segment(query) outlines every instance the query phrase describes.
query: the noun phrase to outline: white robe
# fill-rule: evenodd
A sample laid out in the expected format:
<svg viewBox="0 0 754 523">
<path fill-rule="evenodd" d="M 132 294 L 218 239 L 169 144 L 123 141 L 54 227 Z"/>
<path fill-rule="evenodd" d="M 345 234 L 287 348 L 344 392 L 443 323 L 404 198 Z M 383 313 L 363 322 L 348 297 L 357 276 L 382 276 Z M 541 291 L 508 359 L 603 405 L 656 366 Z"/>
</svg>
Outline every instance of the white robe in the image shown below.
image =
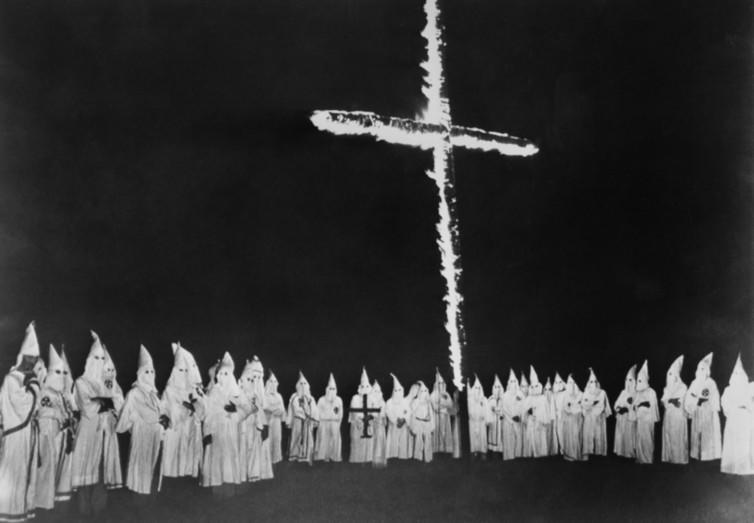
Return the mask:
<svg viewBox="0 0 754 523">
<path fill-rule="evenodd" d="M 454 448 L 454 435 L 452 425 L 456 413 L 453 399 L 449 393 L 445 392 L 441 394 L 437 391 L 431 394 L 431 398 L 436 424 L 435 430 L 433 433 L 433 448 L 435 453 L 452 453 Z"/>
<path fill-rule="evenodd" d="M 714 381 L 710 377 L 702 380 L 695 379 L 689 387 L 684 402 L 684 407 L 691 420 L 691 429 L 689 434 L 690 452 L 690 457 L 695 459 L 705 461 L 721 458 L 721 433 L 719 412 L 720 408 L 720 398 L 718 389 Z M 699 398 L 703 397 L 706 391 L 708 400 L 699 405 Z"/>
<path fill-rule="evenodd" d="M 547 398 L 542 394 L 530 394 L 524 403 L 524 415 L 526 419 L 523 447 L 523 457 L 543 457 L 548 455 L 547 427 L 551 420 L 551 415 Z M 531 414 L 527 413 L 529 409 L 533 410 Z"/>
<path fill-rule="evenodd" d="M 583 417 L 583 429 L 582 433 L 583 443 L 582 451 L 584 455 L 597 455 L 606 456 L 608 451 L 606 420 L 611 414 L 610 408 L 606 392 L 602 389 L 598 389 L 592 392 L 584 391 L 581 402 Z"/>
<path fill-rule="evenodd" d="M 55 499 L 56 503 L 70 500 L 73 493 L 72 486 L 72 466 L 73 450 L 75 446 L 75 438 L 78 422 L 76 416 L 79 410 L 76 404 L 72 391 L 67 391 L 64 395 L 64 400 L 68 410 L 73 418 L 69 427 L 64 430 L 68 433 L 65 437 L 71 439 L 71 445 L 66 447 L 66 452 L 62 455 L 57 474 L 57 481 Z"/>
<path fill-rule="evenodd" d="M 100 422 L 104 428 L 103 459 L 104 484 L 107 489 L 117 489 L 123 486 L 121 461 L 119 443 L 117 436 L 116 427 L 118 421 L 118 417 L 124 404 L 124 395 L 120 387 L 117 382 L 113 380 L 113 387 L 109 388 L 105 387 L 103 396 L 112 398 L 115 409 L 101 414 Z"/>
<path fill-rule="evenodd" d="M 242 467 L 239 451 L 239 424 L 246 415 L 241 404 L 243 400 L 240 396 L 227 393 L 220 385 L 216 384 L 207 393 L 205 406 L 204 437 L 211 435 L 211 442 L 205 446 L 202 464 L 201 485 L 207 487 L 213 487 L 225 484 L 239 484 L 242 480 Z M 231 400 L 236 406 L 236 412 L 226 412 L 225 407 Z"/>
<path fill-rule="evenodd" d="M 408 421 L 409 427 L 412 437 L 413 450 L 412 455 L 414 459 L 426 462 L 431 462 L 433 458 L 433 450 L 432 433 L 435 427 L 434 413 L 428 396 L 426 400 L 417 398 L 412 401 L 410 410 L 411 415 Z"/>
<path fill-rule="evenodd" d="M 317 406 L 319 417 L 319 424 L 316 436 L 315 451 L 314 460 L 341 462 L 342 457 L 341 425 L 343 417 L 343 403 L 341 398 L 337 395 L 331 402 L 326 396 L 322 396 L 319 400 Z"/>
<path fill-rule="evenodd" d="M 204 416 L 204 397 L 198 395 L 194 389 L 184 389 L 168 384 L 163 392 L 162 399 L 165 411 L 170 420 L 170 426 L 165 432 L 163 442 L 163 472 L 165 477 L 181 477 L 185 476 L 198 477 L 203 450 L 202 441 L 202 420 Z M 189 393 L 194 400 L 194 412 L 184 406 L 183 401 L 191 403 Z"/>
<path fill-rule="evenodd" d="M 508 460 L 521 457 L 523 456 L 523 425 L 521 421 L 521 417 L 523 413 L 524 397 L 520 394 L 505 392 L 502 401 L 504 419 L 503 422 L 503 459 Z M 518 416 L 518 421 L 513 419 Z"/>
<path fill-rule="evenodd" d="M 39 463 L 37 472 L 36 499 L 36 508 L 53 509 L 55 501 L 59 475 L 62 470 L 63 460 L 66 455 L 72 440 L 69 436 L 70 427 L 73 422 L 73 414 L 68 401 L 61 392 L 43 386 L 38 414 L 39 432 Z"/>
<path fill-rule="evenodd" d="M 614 405 L 616 415 L 616 419 L 614 443 L 614 451 L 616 455 L 624 457 L 634 458 L 636 455 L 636 425 L 635 394 L 624 389 L 620 394 Z M 629 409 L 626 413 L 619 413 L 620 408 Z"/>
<path fill-rule="evenodd" d="M 564 445 L 563 421 L 564 417 L 565 398 L 566 392 L 564 391 L 553 392 L 554 418 L 555 418 L 554 425 L 555 435 L 557 443 L 557 454 L 562 454 Z"/>
<path fill-rule="evenodd" d="M 250 413 L 240 424 L 240 458 L 242 465 L 242 480 L 255 481 L 273 478 L 269 432 L 267 438 L 263 438 L 265 429 L 267 425 L 267 418 L 263 406 L 264 398 L 250 392 L 244 409 Z"/>
<path fill-rule="evenodd" d="M 269 437 L 268 437 L 270 448 L 271 462 L 274 464 L 282 461 L 282 422 L 286 413 L 283 398 L 278 392 L 272 393 L 266 392 L 264 409 L 266 414 L 269 428 Z"/>
<path fill-rule="evenodd" d="M 373 458 L 375 424 L 374 422 L 377 412 L 373 412 L 366 415 L 357 410 L 363 408 L 364 398 L 364 394 L 357 394 L 352 397 L 350 405 L 349 417 L 350 431 L 350 447 L 349 462 L 354 463 L 362 463 L 371 462 Z M 374 397 L 370 394 L 366 394 L 367 403 L 366 407 L 370 409 L 378 409 L 379 405 L 375 401 Z M 364 427 L 367 423 L 366 438 Z"/>
<path fill-rule="evenodd" d="M 380 411 L 374 414 L 374 418 L 371 423 L 374 423 L 372 461 L 372 465 L 377 468 L 382 468 L 386 466 L 387 462 L 387 440 L 386 435 L 387 419 L 385 411 L 385 402 L 381 397 L 375 398 L 376 406 L 380 408 Z"/>
<path fill-rule="evenodd" d="M 547 399 L 551 417 L 550 421 L 547 426 L 547 438 L 548 442 L 547 449 L 548 455 L 558 455 L 558 442 L 555 424 L 557 415 L 556 411 L 554 394 L 551 392 L 545 392 L 544 394 Z"/>
<path fill-rule="evenodd" d="M 300 397 L 298 393 L 294 393 L 290 398 L 286 424 L 291 428 L 289 452 L 289 461 L 304 461 L 312 464 L 314 453 L 314 430 L 318 422 L 318 412 L 316 402 L 313 397 L 309 396 Z"/>
<path fill-rule="evenodd" d="M 688 419 L 683 404 L 687 389 L 686 385 L 682 381 L 677 381 L 668 388 L 666 385 L 661 401 L 664 407 L 664 414 L 662 426 L 662 462 L 685 464 L 689 461 Z M 678 401 L 678 407 L 669 402 L 674 399 Z"/>
<path fill-rule="evenodd" d="M 21 521 L 34 516 L 34 508 L 37 467 L 38 432 L 35 424 L 31 419 L 36 412 L 39 405 L 40 390 L 38 386 L 32 385 L 33 394 L 23 385 L 24 375 L 12 369 L 5 377 L 0 393 L 0 413 L 5 432 L 16 427 L 24 427 L 12 433 L 4 435 L 0 450 L 0 521 Z"/>
<path fill-rule="evenodd" d="M 387 400 L 385 411 L 388 423 L 386 457 L 390 458 L 407 459 L 412 457 L 411 440 L 408 424 L 408 420 L 410 417 L 410 407 L 404 396 L 396 397 L 392 397 Z"/>
<path fill-rule="evenodd" d="M 564 396 L 564 405 L 562 413 L 563 417 L 563 447 L 562 452 L 565 459 L 570 461 L 583 460 L 584 458 L 582 451 L 582 428 L 583 422 L 581 404 L 581 393 L 568 394 L 567 391 Z"/>
<path fill-rule="evenodd" d="M 100 479 L 100 468 L 103 457 L 103 444 L 104 424 L 101 420 L 110 414 L 99 412 L 100 403 L 92 398 L 102 397 L 101 389 L 104 385 L 91 380 L 85 376 L 80 376 L 75 383 L 75 393 L 76 403 L 80 410 L 81 416 L 77 429 L 74 449 L 72 455 L 72 489 L 97 484 Z"/>
<path fill-rule="evenodd" d="M 480 395 L 477 397 L 468 397 L 468 404 L 469 432 L 469 444 L 471 453 L 487 453 L 487 426 L 490 421 L 491 411 L 486 397 Z"/>
<path fill-rule="evenodd" d="M 634 398 L 636 413 L 636 459 L 638 463 L 645 464 L 649 464 L 653 463 L 655 440 L 655 424 L 659 419 L 659 412 L 657 399 L 655 391 L 651 388 L 647 388 L 640 391 L 638 389 Z"/>
<path fill-rule="evenodd" d="M 754 410 L 754 403 L 747 385 L 737 389 L 730 385 L 724 390 L 721 400 L 722 407 L 726 420 L 722 443 L 721 470 L 724 473 L 742 475 L 749 475 L 754 474 L 754 464 L 752 443 L 754 440 L 752 420 L 752 414 Z"/>
<path fill-rule="evenodd" d="M 490 423 L 487 429 L 487 447 L 490 452 L 503 452 L 503 430 L 504 420 L 503 397 L 501 394 L 499 397 L 491 396 L 488 399 L 488 404 L 490 411 L 489 419 Z"/>
<path fill-rule="evenodd" d="M 140 494 L 152 494 L 152 484 L 156 473 L 158 480 L 162 472 L 155 470 L 160 453 L 161 443 L 164 429 L 158 421 L 164 410 L 156 391 L 137 382 L 128 393 L 116 427 L 117 433 L 130 432 L 131 437 L 126 480 L 126 488 Z"/>
</svg>

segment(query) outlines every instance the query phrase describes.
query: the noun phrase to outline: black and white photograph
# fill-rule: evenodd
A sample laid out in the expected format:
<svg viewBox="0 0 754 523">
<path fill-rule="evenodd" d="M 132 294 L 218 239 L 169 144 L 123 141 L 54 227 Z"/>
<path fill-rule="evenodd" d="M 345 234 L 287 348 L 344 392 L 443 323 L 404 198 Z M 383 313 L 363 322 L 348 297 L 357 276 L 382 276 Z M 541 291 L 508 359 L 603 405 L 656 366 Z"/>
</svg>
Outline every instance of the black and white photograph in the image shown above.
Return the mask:
<svg viewBox="0 0 754 523">
<path fill-rule="evenodd" d="M 3 0 L 0 4 L 0 522 L 430 522 L 754 522 L 754 5 L 751 1 L 545 0 Z"/>
</svg>

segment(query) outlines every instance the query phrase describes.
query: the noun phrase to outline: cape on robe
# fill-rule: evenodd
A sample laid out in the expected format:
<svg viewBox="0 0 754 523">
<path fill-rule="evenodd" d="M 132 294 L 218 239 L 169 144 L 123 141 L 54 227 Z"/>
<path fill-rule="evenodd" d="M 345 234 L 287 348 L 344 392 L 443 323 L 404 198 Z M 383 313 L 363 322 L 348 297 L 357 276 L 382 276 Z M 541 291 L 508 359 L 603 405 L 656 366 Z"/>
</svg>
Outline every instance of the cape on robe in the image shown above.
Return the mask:
<svg viewBox="0 0 754 523">
<path fill-rule="evenodd" d="M 752 442 L 754 441 L 752 432 L 754 428 L 752 414 L 754 410 L 754 404 L 747 383 L 744 387 L 736 389 L 732 386 L 726 387 L 721 398 L 722 409 L 726 417 L 725 427 L 723 436 L 721 462 L 721 472 L 740 475 L 747 475 L 754 474 L 754 464 Z"/>
<path fill-rule="evenodd" d="M 0 521 L 21 521 L 34 516 L 34 509 L 37 467 L 38 434 L 36 426 L 32 419 L 38 408 L 40 392 L 39 387 L 34 385 L 28 388 L 23 385 L 24 375 L 13 369 L 5 378 L 0 393 L 0 412 L 4 430 L 3 439 L 0 450 Z"/>
<path fill-rule="evenodd" d="M 521 394 L 505 392 L 502 403 L 503 409 L 503 460 L 509 460 L 523 456 L 523 425 L 521 422 L 521 418 L 523 411 L 524 398 Z"/>
<path fill-rule="evenodd" d="M 581 403 L 583 415 L 583 431 L 582 435 L 583 441 L 582 451 L 584 455 L 597 455 L 606 456 L 608 448 L 607 441 L 607 425 L 606 420 L 611 412 L 606 392 L 602 388 L 591 392 L 584 391 Z"/>
<path fill-rule="evenodd" d="M 431 399 L 436 423 L 436 427 L 433 433 L 433 448 L 435 453 L 452 453 L 454 448 L 454 435 L 452 426 L 456 414 L 454 401 L 449 393 L 436 391 L 431 394 Z"/>
<path fill-rule="evenodd" d="M 165 411 L 170 420 L 170 426 L 165 432 L 163 442 L 163 474 L 167 477 L 180 477 L 185 476 L 198 477 L 203 450 L 202 443 L 202 420 L 204 416 L 204 396 L 195 389 L 185 389 L 168 384 L 163 392 L 162 399 Z M 184 402 L 192 404 L 193 410 L 185 406 Z"/>
<path fill-rule="evenodd" d="M 48 387 L 43 387 L 38 414 L 39 432 L 39 464 L 37 473 L 36 498 L 36 507 L 46 509 L 53 509 L 55 500 L 61 500 L 57 493 L 60 475 L 64 472 L 65 459 L 72 450 L 73 439 L 72 434 L 73 412 L 69 401 L 63 393 Z M 68 482 L 70 482 L 70 460 L 67 460 L 68 468 Z M 70 492 L 70 484 L 66 489 Z"/>
<path fill-rule="evenodd" d="M 584 459 L 582 451 L 582 427 L 583 423 L 580 393 L 570 394 L 566 392 L 564 399 L 564 404 L 562 413 L 563 417 L 563 455 L 567 460 L 572 461 L 580 460 Z"/>
<path fill-rule="evenodd" d="M 318 415 L 317 406 L 314 398 L 308 395 L 304 396 L 294 393 L 290 399 L 286 423 L 291 429 L 289 452 L 289 461 L 304 461 L 312 464 L 314 453 L 314 429 L 318 423 Z"/>
<path fill-rule="evenodd" d="M 239 424 L 248 413 L 241 408 L 242 399 L 237 395 L 231 395 L 216 383 L 207 394 L 205 403 L 206 413 L 204 423 L 204 437 L 211 436 L 211 441 L 205 446 L 202 463 L 201 484 L 206 487 L 213 487 L 225 484 L 239 484 L 242 480 L 242 467 L 239 450 Z M 233 412 L 227 412 L 224 407 L 231 402 L 235 404 L 237 410 Z"/>
<path fill-rule="evenodd" d="M 659 419 L 659 412 L 657 399 L 655 391 L 651 388 L 647 388 L 640 391 L 637 390 L 635 397 L 636 421 L 636 459 L 638 463 L 647 464 L 651 464 L 653 460 L 655 444 L 655 424 Z"/>
<path fill-rule="evenodd" d="M 408 425 L 408 420 L 410 416 L 409 404 L 403 396 L 389 398 L 386 402 L 385 411 L 388 423 L 387 436 L 387 444 L 386 457 L 390 458 L 407 459 L 412 457 L 412 449 L 410 448 L 411 438 Z"/>
<path fill-rule="evenodd" d="M 691 429 L 689 434 L 690 452 L 690 457 L 696 459 L 704 461 L 719 459 L 721 455 L 721 433 L 719 412 L 720 408 L 720 398 L 718 389 L 715 382 L 710 378 L 700 380 L 695 379 L 689 387 L 684 402 L 684 407 L 691 420 Z M 707 398 L 700 405 L 699 398 Z"/>
<path fill-rule="evenodd" d="M 527 419 L 525 426 L 523 456 L 526 457 L 543 457 L 548 455 L 548 451 L 547 428 L 551 420 L 551 416 L 547 399 L 543 394 L 530 394 L 524 403 L 525 415 Z M 528 414 L 530 408 L 532 413 Z"/>
<path fill-rule="evenodd" d="M 616 419 L 614 443 L 614 453 L 619 456 L 633 458 L 636 454 L 636 422 L 635 401 L 635 392 L 631 392 L 624 389 L 620 394 L 614 405 L 616 414 Z M 627 409 L 627 412 L 621 412 L 622 409 Z"/>
<path fill-rule="evenodd" d="M 342 455 L 341 425 L 343 417 L 343 403 L 341 398 L 337 396 L 330 400 L 325 396 L 322 396 L 319 400 L 317 406 L 319 417 L 319 424 L 316 436 L 315 453 L 314 460 L 342 462 Z"/>
<path fill-rule="evenodd" d="M 678 381 L 665 388 L 661 401 L 664 407 L 664 414 L 662 426 L 662 462 L 685 464 L 689 462 L 688 419 L 683 404 L 687 389 L 684 383 Z"/>
<path fill-rule="evenodd" d="M 264 409 L 267 417 L 269 434 L 268 437 L 270 448 L 271 462 L 274 464 L 282 461 L 282 422 L 286 412 L 282 395 L 276 392 L 272 393 L 266 392 Z"/>
<path fill-rule="evenodd" d="M 140 494 L 148 494 L 152 493 L 153 478 L 161 476 L 161 471 L 155 469 L 159 458 L 162 438 L 164 430 L 159 420 L 164 410 L 156 391 L 137 382 L 128 393 L 116 427 L 117 432 L 130 432 L 131 437 L 126 480 L 126 488 Z"/>
<path fill-rule="evenodd" d="M 503 428 L 504 420 L 503 397 L 502 395 L 498 397 L 492 396 L 488 397 L 488 404 L 490 411 L 490 423 L 487 429 L 487 447 L 489 452 L 503 452 Z"/>
</svg>

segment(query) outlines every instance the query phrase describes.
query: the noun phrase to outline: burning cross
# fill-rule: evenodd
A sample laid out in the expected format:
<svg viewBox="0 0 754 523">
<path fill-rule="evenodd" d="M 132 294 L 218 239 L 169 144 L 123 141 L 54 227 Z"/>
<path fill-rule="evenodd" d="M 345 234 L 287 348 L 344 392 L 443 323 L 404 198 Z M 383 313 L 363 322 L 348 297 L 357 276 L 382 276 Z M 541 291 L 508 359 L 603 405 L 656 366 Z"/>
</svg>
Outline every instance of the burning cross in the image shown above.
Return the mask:
<svg viewBox="0 0 754 523">
<path fill-rule="evenodd" d="M 363 418 L 363 431 L 361 437 L 363 439 L 372 437 L 369 433 L 370 420 L 374 418 L 369 413 L 377 413 L 382 410 L 379 408 L 368 408 L 367 398 L 368 398 L 367 394 L 362 394 L 362 407 L 350 410 L 358 414 L 362 414 Z"/>
<path fill-rule="evenodd" d="M 465 341 L 461 306 L 463 298 L 458 287 L 461 274 L 460 243 L 456 205 L 452 152 L 454 147 L 492 151 L 511 156 L 529 156 L 538 152 L 538 148 L 528 140 L 500 133 L 474 128 L 452 125 L 443 71 L 443 41 L 438 0 L 425 0 L 426 26 L 422 33 L 427 42 L 427 60 L 421 64 L 426 73 L 422 90 L 427 100 L 427 108 L 421 120 L 382 116 L 371 112 L 353 111 L 315 111 L 310 119 L 318 129 L 336 134 L 355 135 L 368 135 L 390 143 L 432 149 L 434 164 L 427 174 L 436 184 L 439 194 L 438 246 L 441 254 L 441 272 L 446 282 L 447 292 L 444 300 L 446 305 L 446 329 L 449 335 L 449 350 L 454 384 L 459 391 L 463 388 L 461 356 Z"/>
</svg>

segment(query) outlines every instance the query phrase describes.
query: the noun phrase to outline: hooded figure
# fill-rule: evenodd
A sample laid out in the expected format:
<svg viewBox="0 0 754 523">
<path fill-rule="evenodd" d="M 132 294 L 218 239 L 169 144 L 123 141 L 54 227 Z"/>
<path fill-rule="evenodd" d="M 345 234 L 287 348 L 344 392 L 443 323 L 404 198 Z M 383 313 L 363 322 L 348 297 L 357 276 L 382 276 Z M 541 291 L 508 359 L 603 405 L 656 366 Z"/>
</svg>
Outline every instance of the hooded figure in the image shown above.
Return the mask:
<svg viewBox="0 0 754 523">
<path fill-rule="evenodd" d="M 555 431 L 555 416 L 556 416 L 553 390 L 550 378 L 548 376 L 544 388 L 544 395 L 547 401 L 550 412 L 550 421 L 547 425 L 547 455 L 556 455 L 558 451 L 557 435 Z"/>
<path fill-rule="evenodd" d="M 655 423 L 659 421 L 659 411 L 656 393 L 649 385 L 648 364 L 646 359 L 637 375 L 635 404 L 636 412 L 636 459 L 638 463 L 647 464 L 651 464 L 653 461 L 655 442 Z"/>
<path fill-rule="evenodd" d="M 278 380 L 271 370 L 268 379 L 265 385 L 265 396 L 264 409 L 267 416 L 269 431 L 269 438 L 271 461 L 274 464 L 282 461 L 282 422 L 286 413 L 284 401 L 282 396 L 278 391 Z"/>
<path fill-rule="evenodd" d="M 316 401 L 311 394 L 309 383 L 300 371 L 296 391 L 289 400 L 286 423 L 291 430 L 289 452 L 289 460 L 306 462 L 312 466 L 314 453 L 314 431 L 319 419 Z"/>
<path fill-rule="evenodd" d="M 388 423 L 386 458 L 392 458 L 407 459 L 412 457 L 412 450 L 409 445 L 411 441 L 408 424 L 410 416 L 410 407 L 409 403 L 404 395 L 404 389 L 396 376 L 391 374 L 393 385 L 391 397 L 387 400 L 385 410 Z"/>
<path fill-rule="evenodd" d="M 671 365 L 666 374 L 666 383 L 661 400 L 665 411 L 662 426 L 662 461 L 671 463 L 684 464 L 688 463 L 689 456 L 688 445 L 688 419 L 683 408 L 683 403 L 687 388 L 681 379 L 681 372 L 684 356 L 680 355 Z"/>
<path fill-rule="evenodd" d="M 521 371 L 520 386 L 520 390 L 524 397 L 527 397 L 529 393 L 529 387 L 530 385 L 524 373 L 522 372 Z"/>
<path fill-rule="evenodd" d="M 684 402 L 684 407 L 687 414 L 691 419 L 690 444 L 690 457 L 696 459 L 704 461 L 719 459 L 721 454 L 720 403 L 719 391 L 715 382 L 710 376 L 712 359 L 713 355 L 710 353 L 698 363 L 694 380 L 690 383 Z"/>
<path fill-rule="evenodd" d="M 722 407 L 726 420 L 722 444 L 721 469 L 723 473 L 742 475 L 749 475 L 754 474 L 754 450 L 751 445 L 754 440 L 752 420 L 754 412 L 754 400 L 750 391 L 748 377 L 743 367 L 739 353 L 733 370 L 729 382 L 723 393 L 721 400 Z"/>
<path fill-rule="evenodd" d="M 467 399 L 468 405 L 469 431 L 469 445 L 472 456 L 486 455 L 487 449 L 487 428 L 491 421 L 491 412 L 479 378 L 475 374 L 475 379 L 473 385 L 469 384 Z"/>
<path fill-rule="evenodd" d="M 123 487 L 119 443 L 116 431 L 116 426 L 125 400 L 123 392 L 117 381 L 117 371 L 107 347 L 103 345 L 105 355 L 104 370 L 104 391 L 103 396 L 112 400 L 113 408 L 102 414 L 101 420 L 104 430 L 103 457 L 104 483 L 107 489 L 115 489 Z"/>
<path fill-rule="evenodd" d="M 269 436 L 269 426 L 264 408 L 265 394 L 263 377 L 264 373 L 263 365 L 255 354 L 252 360 L 247 362 L 240 379 L 242 392 L 246 402 L 243 410 L 250 414 L 240 423 L 240 451 L 242 467 L 242 480 L 253 481 L 272 478 L 273 474 Z"/>
<path fill-rule="evenodd" d="M 125 487 L 139 494 L 150 494 L 160 488 L 153 486 L 153 482 L 160 485 L 162 473 L 157 467 L 164 431 L 169 423 L 169 418 L 165 413 L 155 386 L 155 372 L 152 357 L 142 344 L 139 351 L 137 378 L 127 396 L 116 427 L 118 433 L 131 432 L 131 441 Z"/>
<path fill-rule="evenodd" d="M 371 395 L 371 386 L 365 369 L 363 368 L 357 393 L 351 398 L 349 415 L 350 433 L 350 450 L 349 461 L 353 463 L 367 463 L 372 461 L 373 453 L 374 418 L 379 409 Z"/>
<path fill-rule="evenodd" d="M 6 521 L 21 521 L 34 517 L 38 448 L 38 439 L 36 423 L 31 420 L 37 412 L 40 402 L 40 386 L 34 368 L 39 358 L 39 348 L 33 321 L 27 328 L 15 365 L 5 377 L 0 392 L 0 413 L 3 425 L 2 441 L 0 447 L 0 515 Z"/>
<path fill-rule="evenodd" d="M 581 404 L 583 415 L 583 446 L 582 451 L 584 456 L 595 455 L 606 456 L 608 448 L 606 420 L 612 413 L 606 393 L 600 386 L 594 371 L 590 368 L 590 374 L 582 398 Z"/>
<path fill-rule="evenodd" d="M 433 448 L 435 453 L 452 453 L 454 449 L 454 437 L 453 424 L 456 420 L 456 413 L 455 404 L 452 397 L 447 391 L 447 386 L 444 379 L 436 367 L 435 380 L 431 397 L 436 422 L 436 426 L 433 436 Z"/>
<path fill-rule="evenodd" d="M 495 374 L 492 389 L 492 393 L 488 400 L 488 404 L 490 411 L 490 422 L 487 432 L 487 447 L 490 452 L 503 452 L 503 429 L 504 411 L 503 406 L 504 388 L 497 374 Z"/>
<path fill-rule="evenodd" d="M 614 405 L 616 416 L 614 447 L 615 454 L 623 457 L 634 458 L 636 454 L 636 415 L 635 406 L 636 384 L 636 365 L 633 365 L 629 370 L 626 376 L 624 387 Z"/>
<path fill-rule="evenodd" d="M 519 383 L 514 373 L 510 370 L 506 389 L 503 396 L 503 435 L 502 439 L 503 445 L 503 460 L 509 460 L 523 456 L 523 432 L 522 415 L 524 411 L 524 397 L 519 388 Z"/>
<path fill-rule="evenodd" d="M 63 458 L 72 450 L 73 438 L 72 428 L 75 422 L 74 414 L 70 400 L 70 394 L 66 392 L 66 384 L 70 381 L 66 379 L 64 362 L 52 345 L 49 346 L 49 362 L 48 371 L 42 387 L 40 405 L 38 413 L 39 435 L 39 467 L 37 471 L 36 498 L 36 508 L 52 509 L 56 499 L 57 481 L 58 471 L 62 469 Z"/>
<path fill-rule="evenodd" d="M 567 378 L 563 409 L 562 413 L 563 419 L 563 445 L 562 452 L 565 459 L 569 461 L 577 461 L 585 459 L 582 452 L 583 443 L 582 440 L 582 429 L 583 423 L 581 403 L 582 394 L 570 373 Z"/>
<path fill-rule="evenodd" d="M 566 388 L 566 383 L 563 381 L 561 376 L 556 372 L 553 385 L 553 398 L 554 426 L 557 443 L 557 454 L 562 454 L 564 442 L 563 425 L 563 412 L 565 404 Z"/>
<path fill-rule="evenodd" d="M 383 468 L 387 466 L 386 443 L 386 433 L 387 419 L 385 411 L 385 402 L 380 385 L 377 380 L 374 380 L 370 396 L 374 407 L 378 409 L 374 414 L 374 418 L 372 421 L 374 425 L 373 439 L 372 466 L 376 468 Z"/>
<path fill-rule="evenodd" d="M 75 436 L 78 428 L 78 424 L 81 414 L 75 402 L 73 391 L 73 380 L 71 370 L 64 350 L 61 348 L 61 358 L 63 369 L 64 387 L 62 395 L 63 400 L 68 411 L 70 411 L 71 421 L 69 425 L 64 429 L 66 441 L 65 450 L 62 455 L 59 467 L 56 473 L 57 481 L 55 497 L 55 502 L 61 502 L 70 500 L 72 493 L 72 463 L 73 451 L 75 444 Z"/>
<path fill-rule="evenodd" d="M 84 373 L 74 382 L 75 400 L 81 414 L 72 455 L 72 488 L 78 491 L 77 496 L 80 511 L 85 514 L 96 513 L 103 510 L 107 499 L 102 487 L 111 484 L 116 487 L 120 482 L 120 458 L 117 446 L 117 435 L 113 432 L 116 413 L 120 406 L 120 396 L 114 394 L 117 383 L 112 377 L 108 378 L 109 388 L 105 383 L 105 366 L 107 359 L 105 349 L 96 333 L 91 331 L 93 341 L 85 363 Z"/>
<path fill-rule="evenodd" d="M 319 425 L 316 436 L 315 455 L 314 459 L 317 460 L 338 462 L 342 461 L 341 427 L 343 416 L 343 401 L 337 394 L 337 387 L 332 372 L 330 374 L 325 393 L 318 401 L 317 408 L 319 415 Z"/>
<path fill-rule="evenodd" d="M 174 362 L 167 384 L 161 397 L 170 420 L 170 424 L 164 435 L 163 446 L 163 472 L 165 477 L 198 477 L 202 454 L 202 420 L 204 416 L 204 390 L 199 369 L 191 353 L 178 343 L 172 343 Z"/>
<path fill-rule="evenodd" d="M 415 395 L 411 401 L 410 407 L 411 415 L 409 422 L 409 429 L 413 437 L 413 458 L 425 462 L 431 462 L 433 458 L 432 433 L 435 428 L 435 420 L 428 388 L 421 380 L 411 389 L 415 391 Z"/>
<path fill-rule="evenodd" d="M 523 447 L 523 457 L 544 457 L 548 455 L 548 449 L 547 428 L 552 418 L 547 398 L 542 393 L 542 385 L 534 368 L 530 365 L 530 379 L 529 394 L 524 403 L 524 415 L 526 420 Z"/>
<path fill-rule="evenodd" d="M 201 485 L 207 487 L 220 487 L 224 484 L 232 485 L 241 483 L 246 466 L 240 462 L 239 443 L 239 425 L 248 413 L 243 408 L 245 401 L 234 375 L 234 363 L 230 353 L 226 352 L 216 368 L 214 380 L 206 397 L 206 412 L 203 429 L 204 454 L 202 464 Z M 228 489 L 218 489 L 214 491 L 222 496 Z"/>
</svg>

